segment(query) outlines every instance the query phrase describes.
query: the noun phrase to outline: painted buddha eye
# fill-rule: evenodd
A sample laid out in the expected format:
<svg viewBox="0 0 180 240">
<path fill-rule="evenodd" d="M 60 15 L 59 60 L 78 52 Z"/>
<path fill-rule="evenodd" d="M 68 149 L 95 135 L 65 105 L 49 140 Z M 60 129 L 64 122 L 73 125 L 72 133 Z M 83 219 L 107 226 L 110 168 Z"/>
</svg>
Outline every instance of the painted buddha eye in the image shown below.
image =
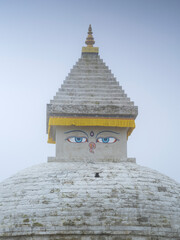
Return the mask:
<svg viewBox="0 0 180 240">
<path fill-rule="evenodd" d="M 98 138 L 97 138 L 96 142 L 103 143 L 114 143 L 119 140 L 113 137 L 100 137 Z"/>
<path fill-rule="evenodd" d="M 66 139 L 68 141 L 72 143 L 83 143 L 88 142 L 88 139 L 85 137 L 70 137 Z"/>
</svg>

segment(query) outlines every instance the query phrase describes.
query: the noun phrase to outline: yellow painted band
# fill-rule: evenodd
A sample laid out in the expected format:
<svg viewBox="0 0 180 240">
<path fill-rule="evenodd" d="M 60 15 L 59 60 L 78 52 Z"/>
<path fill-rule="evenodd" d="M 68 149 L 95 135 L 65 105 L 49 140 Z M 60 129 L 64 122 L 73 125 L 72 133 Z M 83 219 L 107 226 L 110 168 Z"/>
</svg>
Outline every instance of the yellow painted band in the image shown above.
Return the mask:
<svg viewBox="0 0 180 240">
<path fill-rule="evenodd" d="M 128 131 L 127 137 L 131 134 L 135 127 L 135 123 L 134 119 L 119 119 L 113 118 L 115 119 L 105 118 L 74 118 L 68 117 L 70 118 L 64 117 L 51 117 L 49 118 L 48 133 L 48 143 L 56 143 L 50 135 L 51 127 L 54 126 L 100 126 L 119 127 L 125 127 L 129 128 Z"/>
<path fill-rule="evenodd" d="M 68 126 L 72 125 L 77 126 L 102 126 L 121 127 L 134 127 L 135 129 L 135 123 L 134 119 L 119 119 L 113 118 L 115 119 L 109 118 L 74 118 L 68 117 L 70 118 L 64 117 L 50 117 L 49 120 L 49 126 Z"/>
<path fill-rule="evenodd" d="M 98 53 L 99 52 L 99 48 L 97 47 L 82 47 L 82 52 L 85 53 L 89 53 L 87 52 L 92 53 Z"/>
<path fill-rule="evenodd" d="M 55 144 L 56 143 L 52 138 L 48 138 L 48 143 Z"/>
</svg>

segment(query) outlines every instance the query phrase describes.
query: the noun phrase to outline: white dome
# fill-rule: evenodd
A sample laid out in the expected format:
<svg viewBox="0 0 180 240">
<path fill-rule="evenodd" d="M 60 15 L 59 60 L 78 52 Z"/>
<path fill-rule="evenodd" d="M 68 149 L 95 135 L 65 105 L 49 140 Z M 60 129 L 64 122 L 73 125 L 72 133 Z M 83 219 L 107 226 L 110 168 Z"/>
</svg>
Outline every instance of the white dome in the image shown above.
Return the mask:
<svg viewBox="0 0 180 240">
<path fill-rule="evenodd" d="M 68 163 L 47 163 L 38 165 L 24 170 L 10 178 L 0 184 L 0 239 L 19 239 L 47 240 L 54 239 L 78 239 L 82 240 L 87 239 L 127 239 L 131 240 L 144 239 L 180 239 L 180 184 L 166 176 L 145 167 L 142 167 L 134 163 L 97 163 L 97 164 L 77 162 L 73 163 Z"/>
</svg>

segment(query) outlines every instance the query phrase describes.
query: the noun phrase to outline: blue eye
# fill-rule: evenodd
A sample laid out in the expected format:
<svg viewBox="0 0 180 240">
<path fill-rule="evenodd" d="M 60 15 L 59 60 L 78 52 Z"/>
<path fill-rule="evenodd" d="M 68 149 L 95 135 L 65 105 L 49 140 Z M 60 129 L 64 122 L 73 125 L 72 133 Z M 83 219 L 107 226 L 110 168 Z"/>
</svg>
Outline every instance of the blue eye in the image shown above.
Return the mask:
<svg viewBox="0 0 180 240">
<path fill-rule="evenodd" d="M 102 138 L 102 142 L 104 143 L 108 143 L 109 142 L 109 138 Z"/>
<path fill-rule="evenodd" d="M 75 142 L 80 143 L 82 142 L 83 138 L 81 137 L 75 137 Z"/>
<path fill-rule="evenodd" d="M 103 143 L 114 143 L 119 140 L 113 137 L 99 137 L 96 141 L 96 142 Z"/>
<path fill-rule="evenodd" d="M 85 137 L 77 137 L 73 136 L 75 137 L 70 137 L 66 139 L 68 141 L 72 143 L 83 143 L 88 142 L 88 139 Z"/>
</svg>

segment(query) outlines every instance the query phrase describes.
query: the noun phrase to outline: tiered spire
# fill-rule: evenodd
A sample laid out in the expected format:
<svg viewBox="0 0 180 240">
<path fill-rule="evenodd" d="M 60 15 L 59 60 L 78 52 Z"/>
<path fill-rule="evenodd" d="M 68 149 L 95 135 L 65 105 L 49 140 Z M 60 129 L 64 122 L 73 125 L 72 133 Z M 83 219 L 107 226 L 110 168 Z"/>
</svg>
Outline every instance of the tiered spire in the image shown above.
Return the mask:
<svg viewBox="0 0 180 240">
<path fill-rule="evenodd" d="M 93 47 L 94 43 L 95 43 L 94 38 L 92 34 L 93 34 L 91 25 L 90 23 L 88 30 L 88 35 L 85 42 L 87 46 L 88 47 L 82 47 L 82 53 L 96 53 L 96 55 L 99 51 L 98 47 Z"/>
<path fill-rule="evenodd" d="M 81 57 L 73 67 L 59 90 L 54 98 L 47 106 L 47 120 L 48 142 L 55 143 L 55 126 L 67 126 L 71 125 L 78 126 L 100 126 L 123 127 L 129 128 L 128 135 L 130 135 L 135 126 L 135 122 L 134 121 L 138 113 L 138 109 L 130 99 L 126 95 L 109 68 L 105 64 L 98 54 L 98 48 L 93 47 L 94 41 L 92 34 L 91 24 L 89 27 L 88 36 L 86 40 L 87 47 L 83 47 Z"/>
<path fill-rule="evenodd" d="M 90 23 L 88 30 L 88 35 L 85 42 L 86 43 L 88 47 L 93 47 L 93 45 L 95 42 L 92 34 L 93 34 L 91 25 Z"/>
</svg>

